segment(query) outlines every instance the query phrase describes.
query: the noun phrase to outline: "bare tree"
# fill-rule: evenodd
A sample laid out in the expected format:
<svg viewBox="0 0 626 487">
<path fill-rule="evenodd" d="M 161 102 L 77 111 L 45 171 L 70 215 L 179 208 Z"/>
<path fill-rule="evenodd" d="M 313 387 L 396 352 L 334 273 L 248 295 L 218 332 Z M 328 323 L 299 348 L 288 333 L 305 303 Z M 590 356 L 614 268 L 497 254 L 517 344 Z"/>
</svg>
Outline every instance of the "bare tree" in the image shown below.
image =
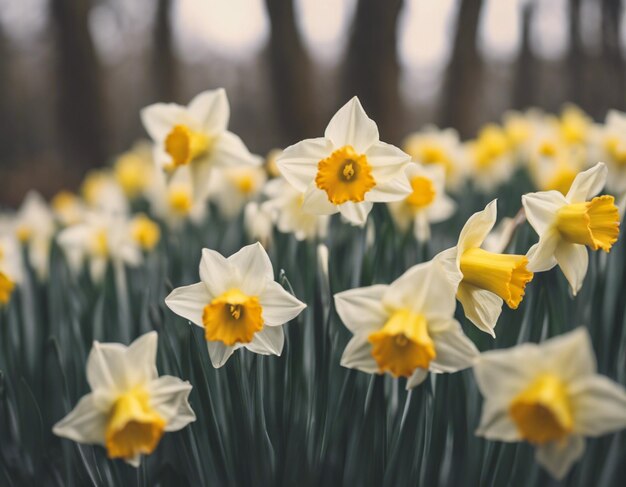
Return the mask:
<svg viewBox="0 0 626 487">
<path fill-rule="evenodd" d="M 605 104 L 607 108 L 626 109 L 626 83 L 624 69 L 624 60 L 620 48 L 620 23 L 622 16 L 623 6 L 621 0 L 602 0 L 602 58 L 606 74 L 604 78 L 606 85 L 603 90 L 606 97 Z"/>
<path fill-rule="evenodd" d="M 521 44 L 520 50 L 515 69 L 515 75 L 513 93 L 513 106 L 517 109 L 522 110 L 532 105 L 535 101 L 534 97 L 535 85 L 535 60 L 530 43 L 530 28 L 532 23 L 535 6 L 534 2 L 531 1 L 524 5 L 522 12 L 522 21 Z"/>
<path fill-rule="evenodd" d="M 471 136 L 477 127 L 477 100 L 481 97 L 480 90 L 482 78 L 482 60 L 477 48 L 478 29 L 481 10 L 483 5 L 482 0 L 462 0 L 460 6 L 456 24 L 456 30 L 451 58 L 448 65 L 441 103 L 442 110 L 441 119 L 443 126 L 449 126 L 457 128 L 463 137 Z"/>
<path fill-rule="evenodd" d="M 153 69 L 156 86 L 156 97 L 160 100 L 172 101 L 176 99 L 177 91 L 178 76 L 177 61 L 173 50 L 172 41 L 171 16 L 172 4 L 172 0 L 158 0 L 155 19 L 153 35 Z"/>
<path fill-rule="evenodd" d="M 569 48 L 567 60 L 568 68 L 569 90 L 569 100 L 583 107 L 587 106 L 584 99 L 584 83 L 583 76 L 584 72 L 585 56 L 582 40 L 581 27 L 581 0 L 569 0 Z"/>
<path fill-rule="evenodd" d="M 60 131 L 63 136 L 67 155 L 84 166 L 97 166 L 104 163 L 106 155 L 106 140 L 104 115 L 103 111 L 100 68 L 88 26 L 88 16 L 91 5 L 90 0 L 51 0 L 50 4 L 57 47 L 57 69 L 58 105 L 57 109 Z"/>
<path fill-rule="evenodd" d="M 286 137 L 284 141 L 288 142 L 311 136 L 318 130 L 317 119 L 316 101 L 313 95 L 314 72 L 310 58 L 304 47 L 296 24 L 293 0 L 266 0 L 266 5 L 271 25 L 271 31 L 268 56 L 270 61 L 271 81 L 275 101 L 274 105 L 278 111 L 278 115 Z"/>
</svg>

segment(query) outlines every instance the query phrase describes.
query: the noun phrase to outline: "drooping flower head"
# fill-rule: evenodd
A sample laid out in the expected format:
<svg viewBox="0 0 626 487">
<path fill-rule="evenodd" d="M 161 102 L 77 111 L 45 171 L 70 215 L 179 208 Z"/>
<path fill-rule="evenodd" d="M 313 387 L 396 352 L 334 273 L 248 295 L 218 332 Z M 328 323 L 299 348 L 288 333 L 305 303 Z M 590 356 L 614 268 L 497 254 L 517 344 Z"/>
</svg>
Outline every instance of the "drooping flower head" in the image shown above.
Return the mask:
<svg viewBox="0 0 626 487">
<path fill-rule="evenodd" d="M 408 195 L 411 190 L 402 168 L 410 161 L 410 156 L 393 146 L 379 141 L 378 129 L 374 121 L 368 118 L 358 99 L 354 97 L 335 114 L 327 126 L 324 137 L 304 140 L 285 149 L 277 160 L 278 167 L 288 182 L 304 195 L 303 208 L 312 214 L 327 215 L 339 212 L 352 224 L 363 226 L 374 202 L 396 201 Z"/>
<path fill-rule="evenodd" d="M 389 373 L 395 377 L 408 377 L 407 388 L 418 386 L 427 376 L 429 370 L 436 373 L 453 372 L 470 367 L 478 352 L 473 343 L 464 334 L 459 323 L 453 317 L 455 306 L 454 290 L 447 281 L 438 261 L 431 261 L 411 268 L 390 285 L 377 285 L 345 291 L 335 295 L 335 302 L 338 314 L 346 326 L 354 335 L 346 347 L 341 360 L 341 365 L 370 373 Z"/>
<path fill-rule="evenodd" d="M 595 197 L 604 187 L 607 176 L 607 168 L 602 162 L 592 168 L 577 175 L 566 196 L 556 191 L 537 192 L 524 195 L 522 201 L 528 221 L 539 235 L 539 242 L 528 251 L 529 268 L 536 272 L 549 270 L 558 264 L 568 281 L 574 295 L 580 290 L 588 268 L 588 256 L 587 249 L 609 251 L 618 238 L 620 222 L 619 213 L 613 196 L 606 195 Z"/>
<path fill-rule="evenodd" d="M 562 479 L 584 452 L 584 436 L 598 436 L 626 427 L 626 392 L 622 387 L 597 373 L 595 359 L 588 333 L 583 327 L 574 331 L 538 344 L 526 343 L 510 349 L 492 351 L 481 354 L 473 369 L 480 390 L 484 397 L 482 416 L 477 434 L 491 440 L 510 442 L 527 441 L 536 446 L 536 460 L 556 478 Z"/>
<path fill-rule="evenodd" d="M 200 270 L 201 283 L 175 288 L 164 301 L 172 311 L 204 329 L 210 357 L 214 367 L 221 367 L 236 349 L 243 347 L 256 353 L 280 355 L 284 344 L 284 334 L 281 326 L 296 317 L 307 306 L 287 292 L 275 281 L 272 263 L 260 243 L 249 245 L 227 258 L 213 250 L 203 249 Z"/>
<path fill-rule="evenodd" d="M 156 359 L 158 337 L 156 332 L 150 332 L 140 337 L 127 347 L 118 343 L 103 343 L 95 342 L 87 360 L 87 380 L 92 391 L 83 397 L 72 411 L 53 427 L 54 434 L 80 443 L 97 444 L 105 447 L 109 458 L 119 458 L 136 467 L 140 464 L 141 455 L 149 455 L 156 449 L 164 433 L 180 430 L 195 419 L 195 415 L 188 402 L 188 397 L 192 387 L 189 383 L 172 376 L 157 376 Z"/>
<path fill-rule="evenodd" d="M 436 258 L 442 263 L 449 281 L 456 289 L 457 297 L 463 306 L 465 314 L 478 328 L 494 336 L 493 330 L 500 314 L 503 301 L 512 309 L 517 309 L 525 293 L 525 286 L 533 279 L 533 273 L 527 269 L 528 260 L 525 256 L 495 253 L 484 250 L 481 246 L 495 224 L 497 216 L 497 204 L 495 199 L 483 210 L 472 215 L 466 223 L 461 232 L 456 246 L 440 253 Z"/>
</svg>

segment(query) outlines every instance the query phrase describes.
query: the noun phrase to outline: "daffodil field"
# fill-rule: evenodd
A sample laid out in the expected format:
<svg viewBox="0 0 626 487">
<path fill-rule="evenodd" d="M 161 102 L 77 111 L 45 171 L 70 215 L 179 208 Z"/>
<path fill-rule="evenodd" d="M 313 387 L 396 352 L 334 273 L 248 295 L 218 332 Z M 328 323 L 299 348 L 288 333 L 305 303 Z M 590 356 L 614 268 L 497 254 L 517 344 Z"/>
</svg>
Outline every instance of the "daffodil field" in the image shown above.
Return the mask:
<svg viewBox="0 0 626 487">
<path fill-rule="evenodd" d="M 106 167 L 87 175 L 78 193 L 63 191 L 48 202 L 32 191 L 17 211 L 0 212 L 0 485 L 81 486 L 322 486 L 618 486 L 626 479 L 626 249 L 619 231 L 626 201 L 626 115 L 612 110 L 600 124 L 572 105 L 555 115 L 536 110 L 504 113 L 501 122 L 486 125 L 473 140 L 461 141 L 454 130 L 428 126 L 406 137 L 401 148 L 385 143 L 357 98 L 350 99 L 331 119 L 324 133 L 259 158 L 228 128 L 229 106 L 224 89 L 201 92 L 187 106 L 159 103 L 142 109 L 141 120 L 148 136 Z"/>
</svg>

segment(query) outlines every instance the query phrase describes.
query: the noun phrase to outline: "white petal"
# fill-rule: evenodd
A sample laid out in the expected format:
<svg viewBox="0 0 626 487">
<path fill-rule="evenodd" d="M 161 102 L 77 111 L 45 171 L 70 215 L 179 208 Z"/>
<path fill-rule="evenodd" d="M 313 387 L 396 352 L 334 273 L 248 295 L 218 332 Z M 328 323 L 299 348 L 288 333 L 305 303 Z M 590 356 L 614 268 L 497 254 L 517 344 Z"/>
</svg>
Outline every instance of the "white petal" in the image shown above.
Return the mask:
<svg viewBox="0 0 626 487">
<path fill-rule="evenodd" d="M 52 431 L 55 435 L 73 440 L 80 443 L 97 444 L 104 444 L 105 438 L 105 432 L 108 415 L 106 411 L 102 411 L 97 408 L 93 394 L 87 394 L 82 398 L 71 412 L 61 420 L 55 424 Z"/>
<path fill-rule="evenodd" d="M 604 376 L 594 375 L 576 382 L 570 386 L 570 392 L 573 404 L 574 414 L 574 428 L 576 432 L 585 436 L 599 436 L 626 428 L 626 392 L 623 387 Z"/>
<path fill-rule="evenodd" d="M 385 309 L 382 303 L 382 299 L 385 292 L 389 286 L 385 285 L 374 285 L 366 287 L 353 289 L 341 292 L 334 295 L 334 300 L 337 312 L 345 326 L 354 334 L 367 333 L 375 331 L 381 328 L 388 318 L 388 313 Z"/>
<path fill-rule="evenodd" d="M 173 127 L 187 117 L 185 108 L 173 103 L 157 103 L 144 108 L 140 112 L 141 119 L 144 127 L 150 136 L 155 142 L 164 140 Z"/>
<path fill-rule="evenodd" d="M 202 251 L 202 256 L 199 268 L 199 272 L 201 280 L 206 286 L 211 299 L 215 298 L 225 292 L 229 289 L 238 285 L 236 273 L 232 264 L 223 256 L 219 253 L 213 250 L 204 248 Z"/>
<path fill-rule="evenodd" d="M 587 248 L 583 245 L 573 244 L 562 241 L 556 246 L 555 255 L 558 264 L 570 285 L 573 295 L 576 295 L 582 286 L 585 277 L 587 272 L 588 264 L 588 253 Z"/>
<path fill-rule="evenodd" d="M 530 193 L 522 196 L 522 202 L 527 220 L 537 233 L 541 236 L 548 230 L 553 223 L 556 217 L 556 212 L 563 206 L 567 204 L 565 197 L 559 191 L 545 191 L 543 192 Z"/>
<path fill-rule="evenodd" d="M 456 210 L 457 206 L 455 202 L 445 194 L 440 194 L 440 196 L 431 206 L 427 208 L 427 213 L 429 221 L 433 223 L 437 223 L 446 220 L 452 216 Z"/>
<path fill-rule="evenodd" d="M 337 207 L 342 216 L 350 223 L 356 226 L 364 226 L 368 216 L 373 206 L 372 202 L 365 201 L 357 203 L 349 201 L 342 204 Z"/>
<path fill-rule="evenodd" d="M 578 174 L 574 180 L 566 196 L 567 200 L 572 203 L 584 202 L 590 199 L 599 193 L 604 188 L 608 173 L 606 165 L 599 161 L 595 166 L 585 171 Z"/>
<path fill-rule="evenodd" d="M 260 164 L 260 159 L 256 156 L 250 153 L 240 137 L 229 131 L 224 131 L 216 139 L 210 153 L 210 159 L 211 163 L 217 166 L 235 166 L 240 165 L 255 166 Z"/>
<path fill-rule="evenodd" d="M 474 213 L 467 221 L 460 234 L 457 246 L 458 252 L 462 255 L 467 249 L 480 247 L 482 243 L 492 229 L 496 221 L 497 215 L 497 200 L 493 200 L 486 206 L 484 210 Z"/>
<path fill-rule="evenodd" d="M 176 175 L 186 172 L 189 174 L 189 183 L 192 188 L 193 201 L 197 202 L 205 202 L 211 190 L 211 177 L 215 168 L 213 166 L 208 160 L 204 159 L 204 160 L 193 161 L 190 165 L 181 167 L 176 170 Z"/>
<path fill-rule="evenodd" d="M 413 223 L 413 230 L 414 236 L 418 241 L 422 242 L 426 242 L 430 239 L 431 235 L 430 226 L 427 216 L 422 210 L 415 215 Z"/>
<path fill-rule="evenodd" d="M 241 345 L 227 346 L 223 343 L 219 341 L 207 341 L 207 345 L 209 356 L 211 360 L 213 367 L 218 368 L 222 367 L 230 357 L 236 349 L 240 348 Z"/>
<path fill-rule="evenodd" d="M 424 382 L 424 380 L 428 377 L 429 371 L 426 369 L 424 369 L 417 367 L 407 381 L 406 388 L 408 390 L 414 388 Z"/>
<path fill-rule="evenodd" d="M 338 212 L 339 211 L 338 207 L 329 201 L 326 191 L 321 190 L 313 183 L 307 187 L 303 197 L 302 210 L 307 213 L 315 215 L 330 215 Z"/>
<path fill-rule="evenodd" d="M 588 331 L 585 327 L 580 327 L 572 331 L 547 340 L 540 345 L 546 370 L 558 370 L 560 377 L 568 383 L 586 377 L 593 376 L 597 369 L 595 355 Z"/>
<path fill-rule="evenodd" d="M 477 327 L 481 330 L 495 337 L 494 329 L 501 313 L 503 302 L 502 298 L 491 292 L 466 283 L 461 282 L 457 291 L 457 298 L 462 304 L 465 316 Z"/>
<path fill-rule="evenodd" d="M 243 346 L 254 353 L 265 355 L 269 355 L 271 354 L 280 356 L 284 346 L 284 332 L 282 326 L 277 326 L 275 327 L 265 327 L 260 331 L 255 333 L 251 342 Z"/>
<path fill-rule="evenodd" d="M 395 146 L 382 142 L 375 142 L 365 153 L 368 162 L 372 168 L 372 174 L 377 183 L 386 181 L 392 178 L 397 178 L 408 179 L 405 170 L 410 162 L 410 156 Z"/>
<path fill-rule="evenodd" d="M 203 327 L 203 316 L 204 308 L 210 303 L 212 299 L 204 282 L 176 288 L 165 298 L 165 303 L 173 312 L 198 326 Z"/>
<path fill-rule="evenodd" d="M 208 134 L 215 134 L 225 131 L 228 125 L 230 114 L 230 109 L 226 93 L 223 87 L 215 90 L 209 90 L 201 93 L 194 97 L 188 106 L 188 112 L 194 119 L 198 121 L 203 131 Z"/>
<path fill-rule="evenodd" d="M 368 334 L 357 334 L 348 343 L 342 355 L 340 363 L 343 367 L 355 369 L 368 373 L 379 373 L 379 367 L 371 353 L 371 345 L 368 340 Z"/>
<path fill-rule="evenodd" d="M 102 343 L 95 341 L 89 354 L 87 361 L 86 370 L 87 380 L 92 390 L 103 389 L 107 390 L 120 389 L 124 389 L 127 385 L 126 377 L 127 371 L 126 353 L 127 347 L 118 343 Z"/>
<path fill-rule="evenodd" d="M 574 463 L 582 457 L 585 449 L 585 440 L 581 437 L 576 435 L 572 435 L 560 442 L 551 442 L 537 447 L 536 452 L 536 459 L 555 479 L 560 480 L 564 478 Z"/>
<path fill-rule="evenodd" d="M 245 246 L 226 260 L 238 271 L 240 279 L 240 287 L 243 292 L 249 295 L 258 296 L 263 290 L 268 283 L 274 279 L 274 273 L 271 261 L 266 251 L 260 243 L 256 243 Z"/>
<path fill-rule="evenodd" d="M 265 288 L 258 297 L 262 307 L 262 314 L 265 325 L 274 326 L 285 324 L 299 315 L 306 305 L 284 289 L 280 284 L 272 281 Z"/>
<path fill-rule="evenodd" d="M 438 261 L 446 278 L 453 288 L 453 289 L 457 289 L 463 278 L 463 275 L 460 270 L 458 263 L 458 250 L 456 246 L 441 252 L 435 256 L 434 260 Z"/>
<path fill-rule="evenodd" d="M 412 191 L 409 181 L 408 181 L 401 172 L 399 177 L 390 179 L 386 181 L 379 183 L 373 188 L 365 194 L 365 200 L 373 202 L 388 202 L 401 200 L 407 197 Z"/>
<path fill-rule="evenodd" d="M 288 147 L 277 157 L 276 163 L 281 173 L 288 182 L 294 187 L 301 192 L 306 191 L 307 187 L 314 181 L 318 170 L 318 163 L 329 156 L 334 150 L 332 143 L 327 138 L 313 138 L 304 140 Z"/>
<path fill-rule="evenodd" d="M 342 147 L 348 145 L 352 146 L 358 153 L 364 153 L 373 144 L 378 141 L 379 137 L 378 129 L 375 122 L 367 116 L 358 98 L 354 96 L 333 116 L 328 125 L 325 132 L 325 137 L 333 142 L 335 147 Z"/>
<path fill-rule="evenodd" d="M 166 422 L 165 432 L 178 431 L 196 419 L 195 414 L 191 408 L 188 399 L 192 387 L 190 383 L 173 376 L 161 376 L 148 384 L 147 391 L 150 397 L 150 404 L 155 410 Z"/>
<path fill-rule="evenodd" d="M 472 366 L 479 353 L 473 342 L 464 334 L 460 324 L 455 319 L 435 319 L 428 322 L 428 329 L 431 337 L 435 344 L 436 357 L 430 364 L 430 369 L 435 372 L 445 372 L 450 373 L 465 369 Z"/>
<path fill-rule="evenodd" d="M 561 239 L 557 231 L 549 228 L 546 232 L 541 235 L 538 243 L 533 245 L 527 253 L 528 263 L 527 268 L 532 272 L 543 272 L 551 269 L 558 264 L 555 255 L 556 249 Z"/>
<path fill-rule="evenodd" d="M 508 412 L 509 404 L 509 398 L 505 396 L 492 396 L 484 398 L 480 423 L 475 434 L 490 440 L 510 442 L 520 441 L 520 435 Z"/>
<path fill-rule="evenodd" d="M 135 468 L 139 467 L 141 463 L 141 455 L 139 454 L 134 457 L 129 459 L 124 459 L 124 462 L 131 466 Z"/>
<path fill-rule="evenodd" d="M 127 379 L 130 384 L 142 384 L 155 379 L 158 375 L 156 365 L 156 361 L 158 342 L 158 335 L 156 331 L 151 331 L 139 337 L 131 343 L 125 352 L 126 363 L 130 365 L 127 375 Z"/>
</svg>

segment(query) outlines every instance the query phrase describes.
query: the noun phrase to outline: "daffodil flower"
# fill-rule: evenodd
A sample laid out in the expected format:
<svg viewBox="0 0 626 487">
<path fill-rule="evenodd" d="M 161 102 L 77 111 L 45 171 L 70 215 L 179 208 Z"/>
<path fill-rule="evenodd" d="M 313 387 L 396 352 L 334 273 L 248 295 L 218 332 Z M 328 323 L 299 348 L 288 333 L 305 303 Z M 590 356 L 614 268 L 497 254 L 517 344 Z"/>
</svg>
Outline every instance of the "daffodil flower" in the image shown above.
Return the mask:
<svg viewBox="0 0 626 487">
<path fill-rule="evenodd" d="M 80 223 L 84 218 L 86 210 L 85 204 L 79 196 L 66 190 L 61 190 L 51 199 L 51 208 L 55 216 L 58 223 L 63 227 L 71 226 Z"/>
<path fill-rule="evenodd" d="M 149 455 L 156 449 L 164 433 L 178 431 L 197 419 L 188 402 L 188 397 L 192 387 L 189 383 L 172 376 L 159 376 L 156 367 L 156 358 L 158 337 L 156 332 L 149 332 L 136 340 L 127 347 L 118 343 L 94 343 L 86 364 L 87 380 L 92 391 L 83 397 L 72 411 L 53 427 L 54 434 L 81 443 L 102 445 L 106 448 L 108 457 L 112 459 L 120 458 L 134 467 L 140 466 L 141 455 Z"/>
<path fill-rule="evenodd" d="M 12 234 L 0 235 L 0 306 L 5 305 L 9 302 L 15 288 L 21 281 L 23 269 L 22 253 L 18 242 Z"/>
<path fill-rule="evenodd" d="M 394 146 L 379 141 L 378 129 L 374 121 L 368 118 L 358 99 L 354 97 L 335 114 L 327 126 L 324 137 L 304 140 L 287 148 L 277 159 L 277 164 L 284 177 L 299 191 L 304 194 L 303 209 L 313 214 L 328 215 L 340 212 L 345 219 L 356 226 L 364 224 L 374 202 L 388 202 L 402 199 L 412 191 L 403 170 L 411 157 Z"/>
<path fill-rule="evenodd" d="M 284 334 L 281 326 L 299 315 L 306 305 L 284 290 L 282 286 L 274 281 L 274 272 L 268 255 L 260 244 L 256 243 L 245 247 L 227 258 L 213 250 L 203 249 L 199 271 L 201 282 L 175 289 L 165 298 L 165 303 L 172 311 L 204 329 L 209 355 L 214 367 L 221 367 L 237 348 L 244 347 L 255 353 L 281 355 L 284 343 Z"/>
<path fill-rule="evenodd" d="M 595 128 L 592 137 L 592 148 L 598 160 L 606 161 L 608 170 L 607 189 L 615 194 L 626 193 L 626 113 L 614 110 L 610 110 L 607 115 L 604 124 Z"/>
<path fill-rule="evenodd" d="M 221 215 L 226 219 L 232 219 L 238 216 L 241 212 L 246 203 L 255 197 L 259 194 L 267 178 L 266 172 L 264 168 L 260 166 L 235 166 L 237 167 L 220 168 L 216 169 L 211 175 L 209 187 L 209 199 L 215 203 Z"/>
<path fill-rule="evenodd" d="M 112 215 L 126 215 L 129 210 L 129 206 L 128 201 L 121 186 L 119 185 L 110 169 L 99 169 L 90 171 L 86 176 L 81 187 L 82 195 L 90 210 L 101 213 L 106 213 Z"/>
<path fill-rule="evenodd" d="M 484 193 L 491 193 L 500 185 L 510 178 L 516 168 L 515 151 L 502 127 L 495 124 L 488 124 L 482 128 L 476 139 L 464 144 L 469 176 L 473 181 L 477 189 Z"/>
<path fill-rule="evenodd" d="M 472 215 L 463 227 L 456 246 L 441 253 L 435 258 L 440 261 L 450 282 L 456 290 L 457 297 L 463 306 L 466 317 L 480 329 L 495 337 L 494 328 L 501 311 L 503 300 L 511 309 L 516 309 L 522 300 L 525 292 L 525 286 L 533 279 L 533 273 L 527 270 L 528 259 L 522 255 L 516 255 L 493 253 L 480 248 L 496 222 L 497 214 L 497 204 L 495 199 L 483 210 Z"/>
<path fill-rule="evenodd" d="M 404 169 L 411 185 L 412 191 L 404 200 L 388 203 L 391 216 L 398 227 L 406 232 L 412 225 L 415 238 L 420 241 L 426 241 L 430 239 L 430 224 L 444 221 L 452 215 L 456 208 L 456 204 L 446 195 L 444 190 L 445 170 L 443 166 L 433 164 L 428 166 L 424 166 L 417 164 L 410 164 Z"/>
<path fill-rule="evenodd" d="M 217 166 L 258 165 L 260 160 L 251 154 L 238 136 L 227 130 L 230 113 L 229 105 L 225 90 L 220 88 L 199 93 L 186 107 L 171 103 L 159 103 L 148 106 L 141 111 L 141 118 L 144 126 L 154 143 L 154 157 L 156 164 L 170 174 L 174 172 L 180 167 L 187 166 L 191 168 L 195 196 L 201 198 L 206 196 L 211 168 Z"/>
<path fill-rule="evenodd" d="M 607 174 L 607 168 L 602 162 L 592 168 L 577 175 L 566 196 L 556 191 L 541 192 L 526 194 L 522 198 L 527 220 L 539 235 L 539 242 L 528 251 L 529 269 L 535 272 L 547 271 L 558 264 L 569 283 L 574 296 L 580 289 L 588 268 L 588 255 L 586 246 L 594 250 L 601 249 L 608 253 L 618 238 L 620 223 L 618 209 L 612 196 L 606 195 L 595 197 L 605 185 Z"/>
<path fill-rule="evenodd" d="M 584 436 L 599 436 L 626 427 L 626 392 L 621 386 L 602 376 L 597 374 L 594 352 L 586 329 L 580 328 L 572 332 L 547 340 L 540 344 L 526 343 L 510 349 L 485 352 L 478 359 L 473 369 L 479 389 L 484 397 L 481 421 L 476 433 L 490 440 L 510 442 L 527 441 L 536 446 L 536 460 L 558 479 L 562 479 L 574 463 L 582 456 L 585 447 Z"/>
<path fill-rule="evenodd" d="M 376 285 L 344 291 L 335 295 L 336 309 L 344 324 L 354 335 L 346 347 L 341 360 L 342 366 L 373 374 L 389 373 L 395 377 L 408 377 L 407 388 L 412 388 L 425 381 L 429 371 L 437 373 L 451 373 L 470 367 L 478 354 L 476 347 L 464 334 L 459 323 L 453 318 L 455 307 L 454 291 L 443 275 L 439 262 L 432 261 L 412 267 L 390 285 Z"/>
<path fill-rule="evenodd" d="M 152 183 L 154 177 L 155 167 L 152 157 L 151 143 L 142 140 L 134 144 L 130 150 L 118 156 L 114 163 L 113 174 L 117 182 L 124 192 L 127 198 L 132 199 L 142 196 Z"/>
<path fill-rule="evenodd" d="M 244 213 L 243 226 L 249 238 L 254 241 L 258 241 L 266 248 L 272 243 L 273 235 L 273 219 L 270 210 L 262 204 L 260 205 L 255 201 L 251 201 L 244 207 Z"/>
</svg>

